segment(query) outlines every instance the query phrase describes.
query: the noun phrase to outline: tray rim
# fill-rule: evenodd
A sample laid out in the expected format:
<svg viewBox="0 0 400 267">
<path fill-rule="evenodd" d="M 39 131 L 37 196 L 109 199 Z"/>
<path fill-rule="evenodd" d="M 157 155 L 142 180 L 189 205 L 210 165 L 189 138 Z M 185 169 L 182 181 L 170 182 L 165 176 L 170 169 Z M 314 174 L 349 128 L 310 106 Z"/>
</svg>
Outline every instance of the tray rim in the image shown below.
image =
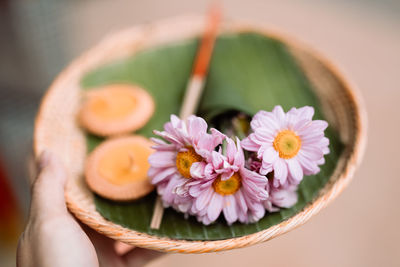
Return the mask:
<svg viewBox="0 0 400 267">
<path fill-rule="evenodd" d="M 65 193 L 68 209 L 80 220 L 97 231 L 109 237 L 135 246 L 167 252 L 190 253 L 200 253 L 221 251 L 244 247 L 264 242 L 287 232 L 303 224 L 325 207 L 342 192 L 349 183 L 364 154 L 366 143 L 366 111 L 358 90 L 350 80 L 341 72 L 337 66 L 319 52 L 309 46 L 278 30 L 256 24 L 237 21 L 226 21 L 227 29 L 234 32 L 249 31 L 269 36 L 310 55 L 327 68 L 337 79 L 342 85 L 350 103 L 354 109 L 353 117 L 356 129 L 351 151 L 343 164 L 343 170 L 334 183 L 327 183 L 321 191 L 324 191 L 300 212 L 285 221 L 253 234 L 228 239 L 209 241 L 201 241 L 179 240 L 156 236 L 128 229 L 104 219 L 99 221 L 98 215 L 94 216 L 93 211 L 87 211 L 69 195 L 68 186 Z M 60 73 L 50 86 L 44 96 L 35 120 L 33 145 L 35 158 L 39 156 L 43 146 L 40 142 L 39 135 L 43 131 L 44 111 L 49 105 L 48 100 L 69 73 L 74 72 L 76 66 L 83 64 L 93 55 L 118 38 L 122 37 L 126 34 L 138 33 L 142 34 L 161 25 L 182 25 L 188 22 L 193 22 L 201 26 L 203 22 L 204 16 L 181 16 L 141 26 L 136 26 L 116 33 L 106 38 L 97 45 L 91 48 L 85 53 L 77 58 L 66 68 Z M 343 160 L 343 153 L 338 161 Z M 112 56 L 113 61 L 119 57 Z M 158 45 L 157 41 L 152 45 Z"/>
</svg>

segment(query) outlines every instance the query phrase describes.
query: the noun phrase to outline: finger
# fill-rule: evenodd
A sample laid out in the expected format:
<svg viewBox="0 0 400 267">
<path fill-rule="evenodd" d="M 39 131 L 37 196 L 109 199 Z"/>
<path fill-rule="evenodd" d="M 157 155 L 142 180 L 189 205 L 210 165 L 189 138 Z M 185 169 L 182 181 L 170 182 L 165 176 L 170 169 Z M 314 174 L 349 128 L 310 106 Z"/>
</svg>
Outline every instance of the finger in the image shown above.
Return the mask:
<svg viewBox="0 0 400 267">
<path fill-rule="evenodd" d="M 143 266 L 149 262 L 158 258 L 166 254 L 158 251 L 157 251 L 140 248 L 134 248 L 133 250 L 122 256 L 128 267 L 136 267 Z"/>
<path fill-rule="evenodd" d="M 31 188 L 38 175 L 38 164 L 35 159 L 33 154 L 29 157 L 28 162 L 28 167 L 27 165 L 28 170 L 28 174 L 29 182 Z"/>
<path fill-rule="evenodd" d="M 31 212 L 30 216 L 56 216 L 62 214 L 67 214 L 64 195 L 64 188 L 66 180 L 66 173 L 64 167 L 57 157 L 55 157 L 50 151 L 44 151 L 39 158 L 38 165 L 39 173 L 32 186 L 32 193 Z"/>
<path fill-rule="evenodd" d="M 123 255 L 134 249 L 135 247 L 119 241 L 116 241 L 114 245 L 114 248 L 117 254 L 119 255 Z"/>
</svg>

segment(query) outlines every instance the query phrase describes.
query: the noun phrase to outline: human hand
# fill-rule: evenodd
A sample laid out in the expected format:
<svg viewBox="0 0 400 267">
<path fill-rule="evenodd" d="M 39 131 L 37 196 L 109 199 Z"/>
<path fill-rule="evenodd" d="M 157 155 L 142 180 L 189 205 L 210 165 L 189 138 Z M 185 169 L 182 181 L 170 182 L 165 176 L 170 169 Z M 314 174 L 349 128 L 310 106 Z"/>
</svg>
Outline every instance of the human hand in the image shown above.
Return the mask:
<svg viewBox="0 0 400 267">
<path fill-rule="evenodd" d="M 153 259 L 163 254 L 162 253 L 140 248 L 135 248 L 124 254 L 118 253 L 115 249 L 115 241 L 99 234 L 85 226 L 81 226 L 68 211 L 66 207 L 64 195 L 64 188 L 66 180 L 66 173 L 62 164 L 55 156 L 48 152 L 44 152 L 40 157 L 38 166 L 39 170 L 39 174 L 32 184 L 32 195 L 29 219 L 26 227 L 20 239 L 17 252 L 17 267 L 45 267 L 49 266 L 66 267 L 78 267 L 82 266 L 87 267 L 104 266 L 123 267 L 142 266 Z"/>
</svg>

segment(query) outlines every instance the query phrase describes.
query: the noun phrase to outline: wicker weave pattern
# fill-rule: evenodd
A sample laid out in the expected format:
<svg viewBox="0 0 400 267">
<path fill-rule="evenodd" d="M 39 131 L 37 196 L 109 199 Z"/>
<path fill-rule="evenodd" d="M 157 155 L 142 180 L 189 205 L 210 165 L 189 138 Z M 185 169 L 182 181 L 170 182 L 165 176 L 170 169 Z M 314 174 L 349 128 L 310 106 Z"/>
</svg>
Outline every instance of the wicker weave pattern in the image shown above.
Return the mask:
<svg viewBox="0 0 400 267">
<path fill-rule="evenodd" d="M 96 211 L 92 193 L 88 189 L 82 176 L 86 152 L 86 142 L 84 134 L 75 121 L 81 95 L 79 80 L 85 72 L 101 64 L 132 54 L 141 49 L 165 43 L 173 40 L 189 38 L 200 34 L 203 28 L 203 18 L 190 16 L 177 18 L 126 30 L 107 38 L 98 45 L 80 57 L 61 73 L 51 86 L 42 103 L 36 120 L 34 138 L 34 148 L 36 157 L 45 147 L 60 157 L 67 168 L 69 178 L 65 194 L 69 210 L 85 224 L 111 238 L 136 246 L 168 252 L 191 253 L 200 253 L 220 251 L 249 246 L 266 241 L 289 231 L 303 224 L 331 202 L 349 183 L 357 166 L 361 160 L 364 150 L 366 139 L 365 112 L 356 91 L 329 61 L 295 41 L 271 30 L 267 31 L 240 23 L 228 22 L 222 27 L 224 32 L 237 32 L 250 30 L 276 38 L 286 43 L 292 53 L 305 70 L 307 76 L 314 85 L 317 94 L 323 106 L 325 114 L 333 127 L 337 128 L 345 148 L 343 153 L 332 176 L 317 198 L 302 211 L 293 217 L 279 224 L 254 234 L 225 240 L 211 241 L 195 241 L 175 240 L 153 236 L 128 229 L 106 220 Z"/>
</svg>

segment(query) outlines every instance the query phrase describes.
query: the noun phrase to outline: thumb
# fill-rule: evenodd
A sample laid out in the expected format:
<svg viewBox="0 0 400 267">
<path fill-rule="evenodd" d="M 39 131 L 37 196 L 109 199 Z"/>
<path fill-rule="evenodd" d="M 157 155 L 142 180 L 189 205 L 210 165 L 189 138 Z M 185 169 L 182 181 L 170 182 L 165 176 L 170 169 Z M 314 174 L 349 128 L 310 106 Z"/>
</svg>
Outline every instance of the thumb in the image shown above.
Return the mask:
<svg viewBox="0 0 400 267">
<path fill-rule="evenodd" d="M 67 210 L 65 203 L 64 190 L 66 179 L 66 172 L 63 165 L 55 155 L 48 151 L 43 151 L 39 158 L 38 165 L 39 173 L 32 186 L 32 197 L 30 213 L 30 217 L 56 217 L 62 214 L 66 214 Z"/>
</svg>

